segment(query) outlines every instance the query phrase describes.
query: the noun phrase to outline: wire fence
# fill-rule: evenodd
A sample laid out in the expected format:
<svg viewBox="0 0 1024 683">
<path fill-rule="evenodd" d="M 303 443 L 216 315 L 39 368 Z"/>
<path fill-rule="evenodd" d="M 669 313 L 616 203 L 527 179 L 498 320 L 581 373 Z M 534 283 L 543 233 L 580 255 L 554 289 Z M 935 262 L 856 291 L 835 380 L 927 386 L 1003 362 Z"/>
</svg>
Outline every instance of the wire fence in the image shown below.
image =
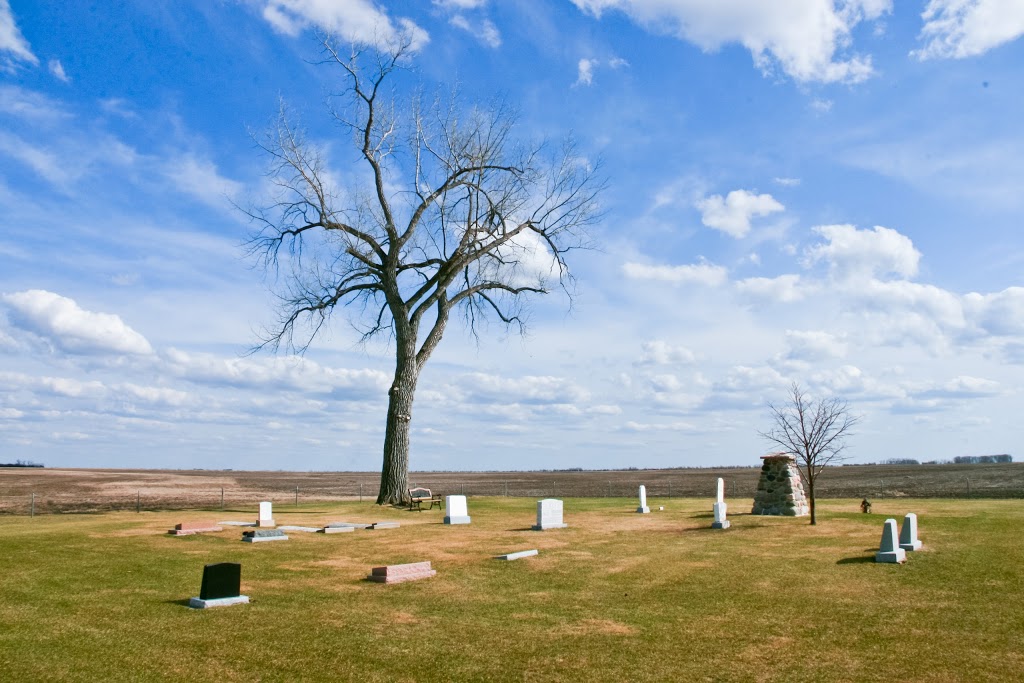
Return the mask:
<svg viewBox="0 0 1024 683">
<path fill-rule="evenodd" d="M 375 501 L 379 483 L 368 475 L 367 480 L 326 486 L 274 484 L 268 482 L 212 489 L 146 489 L 85 492 L 78 490 L 68 493 L 53 491 L 0 491 L 0 515 L 33 515 L 122 511 L 197 510 L 220 511 L 250 511 L 258 501 L 270 501 L 276 506 L 296 506 L 318 502 Z M 674 477 L 664 475 L 645 477 L 638 473 L 623 476 L 602 478 L 592 471 L 585 476 L 526 476 L 504 479 L 469 476 L 455 480 L 434 475 L 411 476 L 410 487 L 422 486 L 441 496 L 454 495 L 529 498 L 612 498 L 637 499 L 640 484 L 645 485 L 648 499 L 697 498 L 714 499 L 718 477 L 724 475 L 727 498 L 752 499 L 756 491 L 758 479 L 757 471 L 725 472 L 713 471 Z M 860 477 L 851 480 L 819 478 L 814 489 L 818 499 L 952 498 L 1024 498 L 1024 481 L 989 476 L 924 478 L 907 476 L 870 478 Z"/>
</svg>

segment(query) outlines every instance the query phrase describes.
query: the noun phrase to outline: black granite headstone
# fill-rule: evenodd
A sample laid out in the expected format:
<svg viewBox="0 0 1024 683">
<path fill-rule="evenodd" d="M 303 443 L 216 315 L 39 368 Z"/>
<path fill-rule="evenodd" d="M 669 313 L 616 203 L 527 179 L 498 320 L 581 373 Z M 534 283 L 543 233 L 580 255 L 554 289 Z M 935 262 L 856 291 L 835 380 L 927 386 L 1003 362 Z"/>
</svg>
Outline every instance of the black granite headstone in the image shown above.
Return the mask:
<svg viewBox="0 0 1024 683">
<path fill-rule="evenodd" d="M 205 565 L 203 575 L 199 599 L 205 600 L 238 597 L 240 593 L 240 580 L 241 564 L 230 562 Z"/>
</svg>

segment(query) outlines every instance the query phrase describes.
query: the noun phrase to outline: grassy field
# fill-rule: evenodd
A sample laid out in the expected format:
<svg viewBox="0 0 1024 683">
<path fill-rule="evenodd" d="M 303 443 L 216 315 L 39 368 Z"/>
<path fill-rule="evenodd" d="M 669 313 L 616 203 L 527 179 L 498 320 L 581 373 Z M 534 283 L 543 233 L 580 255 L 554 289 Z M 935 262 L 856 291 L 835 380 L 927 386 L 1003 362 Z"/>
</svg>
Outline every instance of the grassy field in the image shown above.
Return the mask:
<svg viewBox="0 0 1024 683">
<path fill-rule="evenodd" d="M 470 498 L 471 526 L 444 526 L 440 511 L 408 512 L 353 502 L 274 508 L 278 524 L 398 520 L 402 528 L 326 536 L 296 533 L 287 542 L 250 545 L 240 542 L 240 529 L 193 537 L 168 537 L 164 531 L 183 519 L 253 519 L 256 506 L 227 512 L 172 512 L 0 518 L 0 678 L 12 681 L 554 681 L 997 681 L 1018 679 L 1024 667 L 1023 543 L 1024 501 L 881 500 L 871 516 L 857 513 L 857 500 L 820 500 L 820 525 L 811 528 L 804 519 L 750 517 L 750 500 L 730 500 L 732 529 L 711 531 L 711 500 L 651 501 L 667 508 L 645 516 L 634 514 L 635 499 L 565 499 L 567 529 L 532 533 L 536 501 L 526 499 Z M 241 561 L 243 590 L 252 604 L 216 610 L 189 610 L 186 599 L 198 593 L 204 563 Z M 883 519 L 916 511 L 925 548 L 900 566 L 873 563 Z M 363 580 L 373 565 L 432 560 L 438 576 L 411 584 L 379 585 Z M 537 547 L 541 555 L 513 562 L 495 562 L 492 555 Z"/>
</svg>

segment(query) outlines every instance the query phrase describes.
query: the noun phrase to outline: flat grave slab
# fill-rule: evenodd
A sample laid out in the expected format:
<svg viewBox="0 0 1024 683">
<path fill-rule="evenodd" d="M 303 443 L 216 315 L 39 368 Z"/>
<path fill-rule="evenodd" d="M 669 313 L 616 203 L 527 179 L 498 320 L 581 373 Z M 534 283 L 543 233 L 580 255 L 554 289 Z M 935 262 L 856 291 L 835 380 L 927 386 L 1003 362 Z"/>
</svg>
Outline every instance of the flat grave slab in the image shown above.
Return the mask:
<svg viewBox="0 0 1024 683">
<path fill-rule="evenodd" d="M 436 570 L 432 570 L 430 561 L 421 562 L 377 567 L 372 568 L 371 575 L 367 577 L 370 581 L 389 584 L 428 578 L 436 575 Z"/>
<path fill-rule="evenodd" d="M 203 609 L 217 607 L 222 607 L 240 604 L 249 604 L 249 597 L 244 595 L 234 597 L 205 600 L 197 597 L 190 598 L 189 603 L 189 607 L 197 609 Z"/>
<path fill-rule="evenodd" d="M 342 526 L 327 526 L 317 530 L 319 533 L 330 534 L 353 532 L 355 531 L 355 527 L 346 525 Z"/>
<path fill-rule="evenodd" d="M 277 527 L 277 531 L 278 530 L 285 532 L 293 532 L 316 533 L 321 531 L 320 527 L 296 526 L 291 526 L 287 525 Z"/>
<path fill-rule="evenodd" d="M 185 522 L 176 524 L 174 529 L 167 531 L 171 535 L 181 536 L 207 532 L 215 532 L 222 531 L 223 527 L 212 521 L 198 521 L 196 522 Z"/>
<path fill-rule="evenodd" d="M 290 539 L 283 531 L 276 529 L 255 529 L 257 530 L 243 532 L 243 541 L 252 543 L 276 541 L 285 541 Z"/>
<path fill-rule="evenodd" d="M 221 521 L 216 524 L 223 526 L 250 527 L 254 527 L 258 526 L 256 522 L 236 521 Z"/>
<path fill-rule="evenodd" d="M 328 524 L 327 527 L 349 526 L 358 529 L 370 529 L 373 527 L 373 523 L 355 522 L 343 522 L 333 522 Z"/>
<path fill-rule="evenodd" d="M 520 551 L 497 556 L 493 559 L 511 561 L 527 557 L 539 555 L 537 549 Z"/>
<path fill-rule="evenodd" d="M 366 528 L 375 529 L 392 529 L 400 527 L 400 523 L 396 522 L 378 522 L 371 525 Z"/>
</svg>

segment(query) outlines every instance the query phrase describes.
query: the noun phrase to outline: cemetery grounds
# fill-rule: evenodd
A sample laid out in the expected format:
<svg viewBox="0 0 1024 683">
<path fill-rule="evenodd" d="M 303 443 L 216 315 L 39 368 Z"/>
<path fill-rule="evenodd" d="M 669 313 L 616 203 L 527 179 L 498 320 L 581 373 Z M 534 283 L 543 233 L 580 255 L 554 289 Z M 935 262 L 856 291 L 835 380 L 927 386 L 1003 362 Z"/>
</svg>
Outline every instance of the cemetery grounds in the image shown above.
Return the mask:
<svg viewBox="0 0 1024 683">
<path fill-rule="evenodd" d="M 240 528 L 182 538 L 165 535 L 178 521 L 255 519 L 258 499 L 226 509 L 0 516 L 0 678 L 12 681 L 867 681 L 999 681 L 1019 679 L 1024 668 L 1023 503 L 1019 500 L 877 499 L 872 514 L 861 514 L 855 498 L 819 500 L 819 526 L 810 527 L 806 518 L 751 517 L 749 498 L 728 498 L 731 529 L 711 530 L 711 497 L 650 499 L 651 515 L 636 514 L 636 497 L 564 498 L 566 529 L 534 532 L 536 498 L 469 497 L 470 525 L 443 526 L 443 511 L 409 512 L 352 500 L 273 505 L 277 524 L 318 526 L 331 521 L 399 521 L 401 528 L 327 535 L 294 533 L 284 543 L 242 544 Z M 240 562 L 246 605 L 206 610 L 188 609 L 188 598 L 198 595 L 204 563 Z M 916 511 L 923 547 L 900 566 L 874 563 L 883 521 Z M 364 580 L 373 566 L 431 560 L 436 577 L 388 586 Z M 540 555 L 508 563 L 491 559 L 498 554 L 536 548 Z"/>
</svg>

